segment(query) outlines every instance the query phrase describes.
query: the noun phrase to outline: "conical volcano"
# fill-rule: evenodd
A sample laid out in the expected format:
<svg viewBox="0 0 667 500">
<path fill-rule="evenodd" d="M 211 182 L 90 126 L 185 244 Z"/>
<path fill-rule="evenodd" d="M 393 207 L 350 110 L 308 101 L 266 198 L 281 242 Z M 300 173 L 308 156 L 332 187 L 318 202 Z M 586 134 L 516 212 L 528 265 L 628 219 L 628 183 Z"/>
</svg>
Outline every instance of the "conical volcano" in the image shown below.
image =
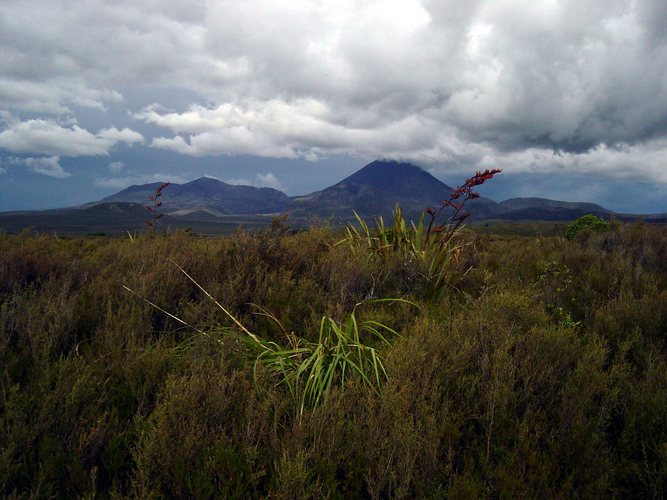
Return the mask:
<svg viewBox="0 0 667 500">
<path fill-rule="evenodd" d="M 354 210 L 362 216 L 389 215 L 397 203 L 401 205 L 404 212 L 415 218 L 427 207 L 439 206 L 442 201 L 448 199 L 453 189 L 419 167 L 412 164 L 394 161 L 376 160 L 339 182 L 323 190 L 304 196 L 295 198 L 290 205 L 290 211 L 296 215 L 303 216 L 308 215 L 331 216 L 349 218 Z M 490 200 L 481 198 L 474 200 L 470 207 L 473 211 L 484 214 L 494 209 L 497 204 Z"/>
</svg>

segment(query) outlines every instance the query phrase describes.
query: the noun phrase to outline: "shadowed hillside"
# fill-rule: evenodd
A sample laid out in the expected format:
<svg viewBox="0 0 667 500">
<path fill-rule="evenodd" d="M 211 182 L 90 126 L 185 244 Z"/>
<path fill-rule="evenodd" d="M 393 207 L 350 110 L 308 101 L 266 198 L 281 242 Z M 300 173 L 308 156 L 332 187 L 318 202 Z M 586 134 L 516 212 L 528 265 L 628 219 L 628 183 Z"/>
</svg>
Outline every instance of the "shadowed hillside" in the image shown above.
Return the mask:
<svg viewBox="0 0 667 500">
<path fill-rule="evenodd" d="M 163 211 L 168 212 L 177 212 L 186 213 L 191 211 L 204 210 L 218 215 L 237 214 L 255 214 L 278 213 L 283 212 L 287 207 L 289 199 L 283 192 L 270 188 L 256 188 L 251 186 L 235 185 L 228 184 L 213 178 L 203 177 L 185 184 L 171 184 L 165 189 Z M 104 202 L 122 202 L 145 203 L 149 196 L 154 193 L 161 183 L 153 183 L 139 186 L 132 186 L 101 201 Z"/>
<path fill-rule="evenodd" d="M 417 221 L 427 207 L 437 207 L 452 194 L 452 189 L 421 168 L 408 163 L 377 160 L 339 182 L 325 189 L 302 196 L 290 197 L 275 189 L 233 185 L 206 176 L 184 184 L 171 184 L 162 191 L 159 211 L 167 215 L 162 224 L 175 228 L 187 228 L 206 234 L 225 234 L 238 225 L 250 227 L 270 224 L 272 215 L 288 214 L 293 224 L 306 227 L 315 219 L 327 218 L 337 225 L 354 219 L 353 211 L 367 219 L 379 215 L 390 218 L 394 206 L 398 203 L 408 218 Z M 118 234 L 142 229 L 150 215 L 143 208 L 162 183 L 131 186 L 103 200 L 82 206 L 51 210 L 0 213 L 0 229 L 10 232 L 18 232 L 25 228 L 64 234 L 88 234 L 95 233 Z M 466 206 L 472 213 L 472 220 L 476 223 L 488 221 L 544 221 L 567 222 L 587 214 L 593 214 L 608 220 L 613 216 L 620 220 L 630 221 L 641 219 L 650 222 L 667 222 L 667 214 L 638 215 L 634 214 L 618 214 L 592 203 L 555 201 L 541 198 L 514 198 L 499 203 L 482 197 L 470 201 Z"/>
<path fill-rule="evenodd" d="M 419 167 L 408 163 L 378 160 L 367 165 L 355 173 L 330 187 L 301 197 L 294 198 L 289 208 L 290 213 L 300 216 L 314 214 L 348 219 L 353 210 L 363 216 L 380 215 L 389 215 L 396 203 L 400 204 L 404 211 L 413 218 L 418 218 L 425 208 L 432 206 L 439 206 L 442 201 L 448 199 L 453 189 Z M 483 198 L 471 202 L 471 208 L 477 217 L 481 217 L 492 213 L 497 206 L 496 202 Z"/>
</svg>

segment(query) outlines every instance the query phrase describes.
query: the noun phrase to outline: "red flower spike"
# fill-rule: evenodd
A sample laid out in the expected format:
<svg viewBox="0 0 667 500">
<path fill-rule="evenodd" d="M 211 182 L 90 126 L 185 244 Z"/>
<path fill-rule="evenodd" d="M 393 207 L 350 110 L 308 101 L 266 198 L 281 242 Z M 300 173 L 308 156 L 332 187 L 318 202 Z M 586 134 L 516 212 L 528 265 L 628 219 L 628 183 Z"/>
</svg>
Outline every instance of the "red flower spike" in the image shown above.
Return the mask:
<svg viewBox="0 0 667 500">
<path fill-rule="evenodd" d="M 438 234 L 439 245 L 443 245 L 453 237 L 457 229 L 472 213 L 463 210 L 464 204 L 469 200 L 480 198 L 480 194 L 473 190 L 473 188 L 482 184 L 502 171 L 501 169 L 488 169 L 482 172 L 478 171 L 473 176 L 469 178 L 460 186 L 453 190 L 448 199 L 441 201 L 441 207 L 436 211 L 427 208 L 426 212 L 432 217 L 427 230 L 426 241 L 428 241 L 431 234 Z M 452 212 L 446 225 L 434 225 L 435 220 L 442 210 L 447 207 L 452 207 Z"/>
<path fill-rule="evenodd" d="M 152 230 L 155 226 L 158 220 L 162 218 L 166 214 L 159 212 L 159 208 L 164 204 L 158 199 L 162 196 L 164 189 L 170 185 L 168 181 L 158 186 L 154 193 L 148 196 L 148 198 L 151 202 L 151 204 L 145 206 L 152 214 L 152 218 L 146 222 L 147 227 L 151 229 L 151 233 L 152 235 Z"/>
</svg>

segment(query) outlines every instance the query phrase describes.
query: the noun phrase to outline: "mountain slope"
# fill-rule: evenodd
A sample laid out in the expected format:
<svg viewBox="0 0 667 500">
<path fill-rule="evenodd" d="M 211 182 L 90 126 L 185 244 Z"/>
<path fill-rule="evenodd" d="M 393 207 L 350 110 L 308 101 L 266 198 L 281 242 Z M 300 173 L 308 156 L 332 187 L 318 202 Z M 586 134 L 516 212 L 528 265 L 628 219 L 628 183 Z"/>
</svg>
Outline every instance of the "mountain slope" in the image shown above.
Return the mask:
<svg viewBox="0 0 667 500">
<path fill-rule="evenodd" d="M 390 216 L 395 204 L 399 203 L 408 219 L 416 220 L 428 206 L 436 208 L 451 195 L 453 189 L 413 164 L 379 160 L 369 164 L 334 185 L 307 195 L 291 198 L 276 189 L 232 185 L 210 178 L 200 178 L 184 184 L 172 184 L 163 191 L 161 211 L 167 215 L 161 221 L 163 226 L 194 228 L 199 231 L 215 233 L 228 230 L 239 224 L 259 226 L 269 223 L 271 214 L 288 212 L 295 224 L 303 223 L 314 216 L 331 217 L 339 223 L 353 218 L 353 210 L 365 217 L 376 215 Z M 151 215 L 145 207 L 161 182 L 131 186 L 100 201 L 81 206 L 51 210 L 0 213 L 0 230 L 15 232 L 27 227 L 40 231 L 76 234 L 103 232 L 114 234 L 144 229 Z M 512 198 L 499 203 L 484 198 L 469 201 L 465 208 L 473 212 L 472 220 L 519 221 L 537 220 L 548 221 L 570 221 L 589 213 L 605 218 L 613 215 L 621 220 L 644 220 L 654 222 L 667 221 L 667 214 L 636 215 L 632 214 L 618 214 L 592 203 L 568 202 L 537 198 Z"/>
<path fill-rule="evenodd" d="M 399 203 L 405 212 L 413 217 L 418 216 L 427 206 L 439 206 L 441 202 L 450 196 L 452 189 L 419 167 L 408 163 L 378 160 L 373 162 L 336 184 L 325 189 L 305 196 L 293 198 L 289 206 L 289 212 L 298 216 L 316 215 L 349 218 L 353 210 L 364 216 L 390 214 L 395 204 Z M 481 197 L 469 205 L 478 217 L 497 211 L 497 203 Z"/>
<path fill-rule="evenodd" d="M 556 221 L 564 221 L 573 220 L 587 214 L 592 214 L 604 218 L 608 218 L 613 212 L 597 204 L 584 202 L 569 202 L 533 197 L 526 198 L 514 198 L 503 201 L 498 204 L 500 210 L 492 218 L 507 220 L 533 220 Z"/>
<path fill-rule="evenodd" d="M 221 214 L 249 214 L 278 213 L 285 210 L 289 202 L 289 197 L 280 191 L 270 188 L 258 188 L 249 186 L 233 185 L 211 178 L 203 177 L 185 184 L 170 184 L 164 191 L 161 199 L 163 203 L 162 210 L 167 213 L 187 213 L 193 211 L 206 211 Z M 132 186 L 102 200 L 102 202 L 129 202 L 146 204 L 150 195 L 154 193 L 161 183 L 152 183 L 147 185 Z"/>
<path fill-rule="evenodd" d="M 86 206 L 47 210 L 0 213 L 0 228 L 11 233 L 20 231 L 29 227 L 38 233 L 77 234 L 102 233 L 111 234 L 121 234 L 127 231 L 138 231 L 146 229 L 146 221 L 151 217 L 143 204 L 120 202 L 91 204 Z M 162 222 L 165 226 L 172 223 L 171 217 L 163 217 Z"/>
<path fill-rule="evenodd" d="M 499 203 L 500 207 L 507 211 L 527 209 L 559 209 L 587 211 L 590 213 L 611 213 L 611 211 L 597 204 L 584 202 L 569 202 L 532 197 L 526 198 L 514 198 L 503 201 Z"/>
</svg>

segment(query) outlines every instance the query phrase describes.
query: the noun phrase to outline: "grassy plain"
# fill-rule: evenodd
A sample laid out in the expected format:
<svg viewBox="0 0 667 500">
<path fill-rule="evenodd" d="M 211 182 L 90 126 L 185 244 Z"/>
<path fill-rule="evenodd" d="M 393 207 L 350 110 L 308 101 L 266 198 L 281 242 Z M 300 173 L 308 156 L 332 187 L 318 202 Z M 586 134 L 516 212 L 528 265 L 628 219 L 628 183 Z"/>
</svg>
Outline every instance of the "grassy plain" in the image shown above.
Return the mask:
<svg viewBox="0 0 667 500">
<path fill-rule="evenodd" d="M 667 489 L 667 228 L 639 223 L 613 225 L 605 232 L 566 240 L 553 224 L 534 229 L 518 226 L 484 227 L 456 235 L 461 252 L 448 272 L 445 293 L 434 294 L 419 261 L 400 251 L 388 251 L 380 257 L 336 244 L 345 235 L 324 225 L 295 233 L 278 223 L 261 231 L 207 239 L 183 232 L 157 236 L 72 238 L 0 234 L 0 495 L 5 496 L 280 497 L 665 497 Z M 377 322 L 398 332 L 382 341 L 369 334 L 358 341 L 379 355 L 387 376 L 370 385 L 360 377 L 336 375 L 320 403 L 304 405 L 297 386 L 290 391 L 273 365 L 260 362 L 254 342 L 181 271 L 176 263 L 260 340 L 286 350 L 293 345 L 317 345 L 323 316 L 344 322 L 354 310 L 357 322 Z M 355 305 L 376 298 L 403 298 L 418 305 L 384 302 Z M 188 327 L 144 301 L 144 297 L 193 327 Z"/>
</svg>

